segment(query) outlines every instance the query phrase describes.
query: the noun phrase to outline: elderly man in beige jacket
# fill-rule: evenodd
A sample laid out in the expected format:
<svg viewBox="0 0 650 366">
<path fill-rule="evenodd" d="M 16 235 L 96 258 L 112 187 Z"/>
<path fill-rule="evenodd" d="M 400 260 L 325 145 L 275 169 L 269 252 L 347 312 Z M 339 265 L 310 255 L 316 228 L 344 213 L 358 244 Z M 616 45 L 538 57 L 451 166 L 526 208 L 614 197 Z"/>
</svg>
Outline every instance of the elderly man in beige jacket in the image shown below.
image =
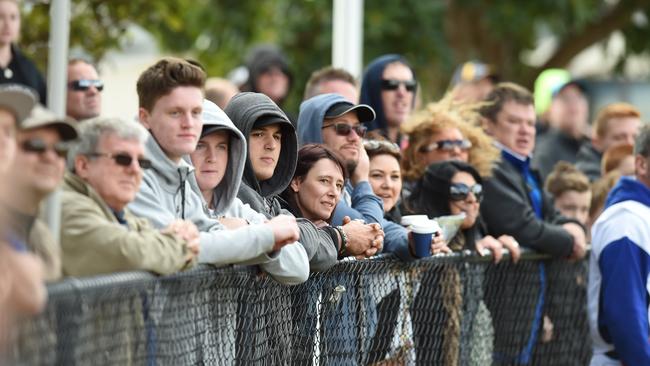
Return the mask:
<svg viewBox="0 0 650 366">
<path fill-rule="evenodd" d="M 63 255 L 63 273 L 70 276 L 83 276 L 131 270 L 145 270 L 160 274 L 170 274 L 191 266 L 199 248 L 198 231 L 192 222 L 177 220 L 161 231 L 153 228 L 146 219 L 133 216 L 125 206 L 134 199 L 139 189 L 144 169 L 150 168 L 151 162 L 144 157 L 144 141 L 147 135 L 142 125 L 117 119 L 99 117 L 85 122 L 80 127 L 80 141 L 73 147 L 69 157 L 72 171 L 65 174 L 63 191 L 61 240 Z"/>
</svg>

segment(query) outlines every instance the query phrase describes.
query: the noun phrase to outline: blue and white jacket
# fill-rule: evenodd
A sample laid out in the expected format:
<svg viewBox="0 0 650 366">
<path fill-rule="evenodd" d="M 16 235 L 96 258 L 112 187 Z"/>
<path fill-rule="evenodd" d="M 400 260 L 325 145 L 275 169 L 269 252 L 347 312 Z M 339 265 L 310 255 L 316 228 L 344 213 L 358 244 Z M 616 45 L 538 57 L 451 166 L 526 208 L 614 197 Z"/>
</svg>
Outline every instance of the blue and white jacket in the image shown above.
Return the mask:
<svg viewBox="0 0 650 366">
<path fill-rule="evenodd" d="M 592 247 L 589 276 L 588 303 L 590 330 L 593 342 L 593 354 L 590 366 L 617 365 L 650 365 L 650 326 L 649 322 L 650 276 L 650 189 L 633 178 L 623 177 L 612 190 L 606 202 L 606 208 L 592 228 Z"/>
</svg>

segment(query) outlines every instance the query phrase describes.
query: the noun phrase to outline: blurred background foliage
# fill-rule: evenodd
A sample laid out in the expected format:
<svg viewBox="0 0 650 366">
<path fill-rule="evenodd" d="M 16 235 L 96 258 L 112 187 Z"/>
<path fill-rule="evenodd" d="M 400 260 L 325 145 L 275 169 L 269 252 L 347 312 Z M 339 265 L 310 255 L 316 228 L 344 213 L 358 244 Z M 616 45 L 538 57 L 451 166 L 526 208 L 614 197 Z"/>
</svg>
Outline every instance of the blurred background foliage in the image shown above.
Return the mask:
<svg viewBox="0 0 650 366">
<path fill-rule="evenodd" d="M 435 1 L 409 0 L 365 0 L 363 64 L 384 53 L 401 53 L 409 59 L 417 71 L 425 100 L 440 97 L 444 92 L 456 65 L 469 59 L 479 59 L 493 65 L 504 78 L 519 82 L 530 87 L 539 72 L 548 67 L 564 67 L 581 51 L 592 45 L 606 40 L 613 31 L 622 30 L 626 41 L 626 48 L 617 65 L 622 68 L 628 54 L 647 54 L 650 49 L 650 0 L 457 0 Z M 211 76 L 222 76 L 242 63 L 248 49 L 255 44 L 265 42 L 278 44 L 287 54 L 296 80 L 287 106 L 289 110 L 296 110 L 306 81 L 312 71 L 331 63 L 332 21 L 332 1 L 300 0 L 176 0 L 170 1 L 148 0 L 72 0 L 71 46 L 82 48 L 96 63 L 110 50 L 119 48 L 128 36 L 127 28 L 135 23 L 153 34 L 163 52 L 196 59 L 204 65 Z M 49 30 L 49 3 L 26 1 L 23 5 L 23 21 L 22 40 L 23 48 L 44 70 L 47 63 L 47 42 Z M 535 49 L 541 37 L 554 36 L 556 46 L 550 57 L 539 65 L 531 66 L 522 62 L 522 53 Z"/>
</svg>

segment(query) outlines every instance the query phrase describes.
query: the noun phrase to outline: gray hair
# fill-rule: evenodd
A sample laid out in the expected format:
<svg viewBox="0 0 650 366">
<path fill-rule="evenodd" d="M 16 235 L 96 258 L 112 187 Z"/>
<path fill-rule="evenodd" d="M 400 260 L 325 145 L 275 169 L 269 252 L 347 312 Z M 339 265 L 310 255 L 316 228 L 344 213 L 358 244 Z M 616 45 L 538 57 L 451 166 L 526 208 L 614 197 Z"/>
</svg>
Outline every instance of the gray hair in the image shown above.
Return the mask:
<svg viewBox="0 0 650 366">
<path fill-rule="evenodd" d="M 637 137 L 635 141 L 634 152 L 635 155 L 641 155 L 645 157 L 650 157 L 650 124 L 644 124 L 640 129 Z"/>
<path fill-rule="evenodd" d="M 121 139 L 130 140 L 135 140 L 144 144 L 148 136 L 147 130 L 140 124 L 136 122 L 127 121 L 119 118 L 109 117 L 96 117 L 82 122 L 78 124 L 78 130 L 79 136 L 77 142 L 72 145 L 68 154 L 68 166 L 74 172 L 74 161 L 77 156 L 82 155 L 89 155 L 96 152 L 97 147 L 102 136 L 109 135 L 114 135 Z"/>
</svg>

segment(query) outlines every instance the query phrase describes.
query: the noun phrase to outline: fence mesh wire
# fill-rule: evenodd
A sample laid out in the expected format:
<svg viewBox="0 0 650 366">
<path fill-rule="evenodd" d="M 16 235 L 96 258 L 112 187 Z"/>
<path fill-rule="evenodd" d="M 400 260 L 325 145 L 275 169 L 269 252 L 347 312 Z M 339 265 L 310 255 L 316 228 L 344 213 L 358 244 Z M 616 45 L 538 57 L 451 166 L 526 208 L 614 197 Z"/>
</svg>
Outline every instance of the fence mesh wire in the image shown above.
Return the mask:
<svg viewBox="0 0 650 366">
<path fill-rule="evenodd" d="M 572 263 L 531 255 L 515 264 L 505 261 L 497 265 L 472 257 L 454 255 L 405 263 L 389 258 L 341 262 L 325 273 L 314 274 L 305 284 L 292 287 L 280 285 L 254 269 L 245 267 L 215 269 L 207 266 L 172 276 L 162 278 L 138 272 L 78 280 L 68 280 L 49 287 L 49 305 L 43 314 L 20 325 L 7 355 L 7 364 L 24 365 L 392 365 L 586 365 L 591 355 L 585 309 L 587 270 L 586 261 Z"/>
</svg>

